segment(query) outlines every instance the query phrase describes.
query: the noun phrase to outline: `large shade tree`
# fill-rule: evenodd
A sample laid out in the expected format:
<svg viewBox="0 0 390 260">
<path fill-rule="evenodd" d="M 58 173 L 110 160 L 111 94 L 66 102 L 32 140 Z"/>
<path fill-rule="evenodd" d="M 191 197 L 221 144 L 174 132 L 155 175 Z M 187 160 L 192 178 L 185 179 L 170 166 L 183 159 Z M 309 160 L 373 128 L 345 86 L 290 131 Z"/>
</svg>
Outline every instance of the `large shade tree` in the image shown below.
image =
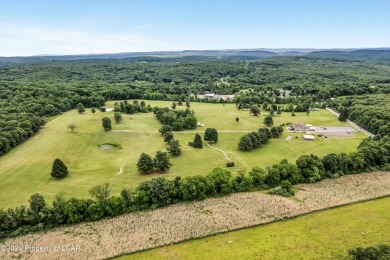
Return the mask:
<svg viewBox="0 0 390 260">
<path fill-rule="evenodd" d="M 218 131 L 214 128 L 207 128 L 205 131 L 204 136 L 204 140 L 205 140 L 211 143 L 217 143 L 218 141 Z"/>
</svg>

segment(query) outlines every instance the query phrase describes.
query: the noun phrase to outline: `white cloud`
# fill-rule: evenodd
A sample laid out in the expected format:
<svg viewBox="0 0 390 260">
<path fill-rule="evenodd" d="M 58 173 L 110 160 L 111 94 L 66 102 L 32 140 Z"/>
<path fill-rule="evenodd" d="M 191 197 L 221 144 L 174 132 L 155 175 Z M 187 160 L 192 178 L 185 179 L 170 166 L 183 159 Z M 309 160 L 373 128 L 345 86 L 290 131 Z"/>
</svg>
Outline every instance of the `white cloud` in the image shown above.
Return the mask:
<svg viewBox="0 0 390 260">
<path fill-rule="evenodd" d="M 141 25 L 125 31 L 106 33 L 97 33 L 74 28 L 45 26 L 33 26 L 0 22 L 0 56 L 23 56 L 45 54 L 77 54 L 100 53 L 111 53 L 124 52 L 143 51 L 166 50 L 180 49 L 180 46 L 157 40 L 142 34 L 140 28 L 149 27 L 149 25 Z"/>
</svg>

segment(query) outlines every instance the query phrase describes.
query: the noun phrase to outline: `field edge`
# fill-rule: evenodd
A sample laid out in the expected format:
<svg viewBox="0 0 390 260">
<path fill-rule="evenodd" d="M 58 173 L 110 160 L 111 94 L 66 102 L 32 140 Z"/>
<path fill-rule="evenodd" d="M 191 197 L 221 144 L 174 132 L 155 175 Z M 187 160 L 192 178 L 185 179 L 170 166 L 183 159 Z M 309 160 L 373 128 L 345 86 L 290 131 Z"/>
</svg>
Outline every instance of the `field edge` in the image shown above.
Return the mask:
<svg viewBox="0 0 390 260">
<path fill-rule="evenodd" d="M 205 238 L 212 237 L 220 235 L 247 229 L 254 228 L 280 222 L 287 221 L 295 219 L 309 215 L 318 213 L 338 208 L 349 206 L 356 204 L 379 200 L 387 198 L 390 198 L 390 195 L 384 195 L 378 197 L 351 202 L 345 204 L 337 205 L 326 208 L 314 210 L 290 217 L 285 217 L 287 218 L 273 220 L 269 222 L 257 224 L 251 226 L 243 227 L 226 231 L 223 231 L 208 235 L 200 237 L 196 237 L 164 245 L 142 250 L 136 251 L 135 252 L 122 254 L 107 258 L 107 260 L 121 259 L 121 257 L 131 257 L 132 255 L 156 249 L 162 248 L 167 246 L 176 245 L 187 242 L 200 240 Z"/>
</svg>

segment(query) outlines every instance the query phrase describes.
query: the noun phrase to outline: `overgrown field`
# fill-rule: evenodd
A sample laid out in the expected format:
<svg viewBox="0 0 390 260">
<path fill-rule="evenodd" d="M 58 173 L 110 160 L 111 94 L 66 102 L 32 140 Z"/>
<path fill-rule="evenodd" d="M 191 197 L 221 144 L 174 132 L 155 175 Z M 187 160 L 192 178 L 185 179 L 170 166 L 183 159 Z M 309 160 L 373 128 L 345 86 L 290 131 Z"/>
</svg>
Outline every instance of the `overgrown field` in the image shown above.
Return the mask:
<svg viewBox="0 0 390 260">
<path fill-rule="evenodd" d="M 81 252 L 48 252 L 30 253 L 23 251 L 16 253 L 0 252 L 0 258 L 5 259 L 16 257 L 35 259 L 51 259 L 59 257 L 63 259 L 101 259 L 175 243 L 193 238 L 197 238 L 292 217 L 316 210 L 390 195 L 390 172 L 377 172 L 364 174 L 344 176 L 338 179 L 326 180 L 313 184 L 302 184 L 297 187 L 296 200 L 253 192 L 249 193 L 239 193 L 221 198 L 215 198 L 189 203 L 183 203 L 152 211 L 129 214 L 106 220 L 59 228 L 51 231 L 30 234 L 2 241 L 2 244 L 47 246 L 52 247 L 61 244 L 81 245 Z M 343 208 L 306 216 L 301 220 L 284 221 L 273 225 L 244 230 L 177 245 L 177 249 L 160 249 L 135 255 L 136 259 L 152 259 L 158 256 L 181 259 L 185 258 L 202 259 L 214 256 L 237 256 L 250 258 L 261 257 L 260 252 L 269 256 L 278 255 L 278 258 L 287 258 L 291 252 L 292 256 L 304 253 L 309 254 L 303 258 L 321 258 L 338 257 L 344 254 L 346 249 L 357 246 L 389 242 L 389 231 L 385 228 L 390 219 L 389 211 L 390 201 L 388 197 L 384 199 Z"/>
<path fill-rule="evenodd" d="M 29 196 L 35 193 L 40 193 L 50 201 L 57 193 L 63 192 L 67 198 L 73 196 L 81 198 L 89 197 L 88 191 L 91 187 L 107 182 L 111 184 L 113 195 L 125 187 L 134 187 L 140 182 L 157 174 L 143 176 L 137 172 L 136 163 L 140 154 L 144 152 L 153 156 L 157 150 L 165 150 L 163 139 L 158 132 L 161 125 L 152 113 L 141 113 L 130 115 L 123 115 L 123 122 L 116 125 L 113 119 L 113 112 L 92 114 L 89 110 L 82 115 L 73 110 L 52 119 L 39 133 L 0 158 L 0 208 L 11 207 L 27 203 Z M 318 138 L 313 142 L 304 141 L 299 134 L 284 133 L 280 138 L 272 140 L 261 148 L 251 152 L 240 152 L 237 147 L 239 139 L 247 131 L 254 131 L 263 126 L 264 114 L 257 117 L 250 115 L 248 110 L 238 111 L 233 104 L 219 104 L 191 103 L 191 109 L 195 110 L 197 119 L 206 126 L 193 130 L 173 134 L 180 141 L 183 151 L 182 156 L 171 159 L 173 166 L 164 176 L 169 177 L 207 174 L 215 167 L 225 167 L 227 161 L 221 153 L 206 146 L 201 150 L 187 146 L 188 141 L 192 141 L 195 133 L 204 131 L 208 127 L 213 127 L 220 131 L 219 141 L 215 146 L 227 152 L 228 156 L 238 165 L 231 170 L 248 170 L 255 166 L 265 167 L 277 163 L 284 158 L 293 163 L 300 155 L 312 153 L 321 156 L 331 153 L 350 152 L 355 151 L 357 146 L 365 136 L 361 133 L 354 134 L 349 138 Z M 347 124 L 338 121 L 336 117 L 327 111 L 314 111 L 308 116 L 304 113 L 297 113 L 293 118 L 289 112 L 274 118 L 275 125 L 290 122 L 294 123 L 298 122 L 309 123 L 319 126 L 347 126 Z M 60 180 L 53 179 L 50 175 L 51 167 L 55 158 L 63 159 L 69 170 L 69 176 Z M 113 131 L 104 132 L 101 123 L 102 116 L 111 116 L 113 123 Z M 121 145 L 123 149 L 105 151 L 98 149 L 98 145 L 104 143 L 116 143 Z M 172 102 L 160 101 L 146 101 L 153 106 L 170 106 Z M 69 132 L 67 125 L 74 122 L 77 126 L 75 132 Z M 285 142 L 286 135 L 299 136 Z M 109 102 L 106 107 L 112 107 L 114 102 Z M 239 123 L 234 119 L 240 117 Z"/>
<path fill-rule="evenodd" d="M 118 258 L 122 260 L 153 259 L 280 259 L 343 259 L 347 257 L 347 250 L 361 246 L 371 246 L 390 243 L 390 230 L 385 228 L 390 221 L 390 197 L 369 201 L 309 214 L 298 218 L 257 227 L 245 229 L 205 238 L 186 242 L 171 246 L 164 247 Z"/>
</svg>

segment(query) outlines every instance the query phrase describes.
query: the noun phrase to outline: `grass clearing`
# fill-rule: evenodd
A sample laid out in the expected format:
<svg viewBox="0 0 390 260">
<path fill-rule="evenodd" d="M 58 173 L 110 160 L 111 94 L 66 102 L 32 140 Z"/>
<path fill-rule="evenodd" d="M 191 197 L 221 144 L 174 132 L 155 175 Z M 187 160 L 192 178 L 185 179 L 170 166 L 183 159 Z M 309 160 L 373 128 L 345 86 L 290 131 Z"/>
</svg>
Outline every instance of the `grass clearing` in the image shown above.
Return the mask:
<svg viewBox="0 0 390 260">
<path fill-rule="evenodd" d="M 153 259 L 343 259 L 347 257 L 347 250 L 359 246 L 367 246 L 390 243 L 390 230 L 385 228 L 390 221 L 390 197 L 345 206 L 310 214 L 289 220 L 241 230 L 196 240 L 181 243 L 176 245 L 168 246 L 118 258 L 122 260 Z"/>
<path fill-rule="evenodd" d="M 82 198 L 89 197 L 88 191 L 91 187 L 107 182 L 111 184 L 113 194 L 118 194 L 123 187 L 136 187 L 139 182 L 161 174 L 143 176 L 137 172 L 136 163 L 140 154 L 144 152 L 153 156 L 157 150 L 165 151 L 165 145 L 158 131 L 161 125 L 152 113 L 124 115 L 122 124 L 116 124 L 113 119 L 113 112 L 92 114 L 88 109 L 84 115 L 72 110 L 52 119 L 39 133 L 0 158 L 0 208 L 13 207 L 27 203 L 28 198 L 35 193 L 40 193 L 50 202 L 58 192 L 64 192 L 66 197 L 76 196 Z M 257 117 L 249 115 L 249 111 L 237 111 L 234 104 L 221 104 L 191 103 L 191 109 L 195 110 L 198 121 L 206 125 L 201 128 L 174 135 L 182 145 L 183 152 L 180 157 L 170 159 L 174 166 L 164 176 L 172 178 L 178 175 L 183 176 L 208 174 L 215 167 L 225 167 L 227 161 L 220 152 L 206 146 L 202 149 L 194 149 L 186 144 L 192 141 L 195 133 L 203 131 L 208 127 L 213 127 L 220 131 L 229 130 L 234 132 L 221 132 L 216 147 L 225 151 L 238 166 L 231 169 L 248 171 L 255 166 L 269 166 L 285 158 L 293 162 L 302 154 L 314 153 L 321 156 L 331 152 L 337 153 L 354 151 L 364 135 L 360 132 L 349 138 L 318 138 L 313 142 L 304 141 L 299 134 L 285 133 L 279 138 L 272 140 L 262 148 L 249 152 L 242 152 L 237 149 L 238 142 L 243 133 L 238 131 L 254 131 L 263 126 L 264 115 Z M 274 118 L 276 125 L 288 122 L 300 122 L 326 126 L 348 126 L 326 110 L 311 112 L 310 116 L 299 112 L 294 118 L 288 112 Z M 54 158 L 62 159 L 69 169 L 69 176 L 61 180 L 56 180 L 49 176 Z M 113 131 L 104 132 L 100 122 L 104 115 L 112 118 Z M 120 145 L 123 149 L 100 150 L 98 144 L 111 143 Z M 172 102 L 162 101 L 145 101 L 153 106 L 170 107 Z M 77 126 L 75 132 L 69 132 L 67 125 L 74 122 Z M 287 135 L 294 136 L 290 141 L 284 141 Z M 113 107 L 114 101 L 107 102 L 107 107 Z M 234 121 L 236 117 L 240 118 L 239 122 Z M 185 109 L 184 106 L 177 109 Z"/>
</svg>

